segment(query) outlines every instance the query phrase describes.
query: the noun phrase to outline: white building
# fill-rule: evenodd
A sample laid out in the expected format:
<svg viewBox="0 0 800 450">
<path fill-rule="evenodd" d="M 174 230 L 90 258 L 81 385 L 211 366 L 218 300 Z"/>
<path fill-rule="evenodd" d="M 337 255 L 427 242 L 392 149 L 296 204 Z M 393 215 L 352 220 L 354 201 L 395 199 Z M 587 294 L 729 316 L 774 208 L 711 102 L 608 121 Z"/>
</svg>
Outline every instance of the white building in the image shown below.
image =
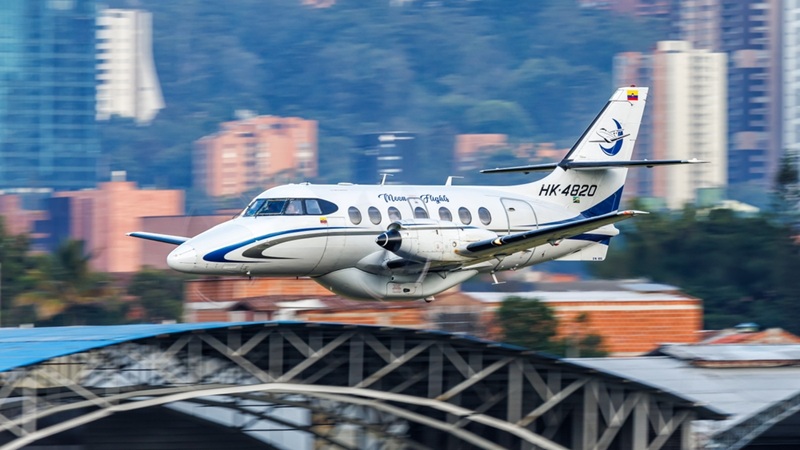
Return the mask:
<svg viewBox="0 0 800 450">
<path fill-rule="evenodd" d="M 107 120 L 114 115 L 132 118 L 139 124 L 148 124 L 165 105 L 156 72 L 152 52 L 152 16 L 149 12 L 138 10 L 103 9 L 98 12 L 97 51 L 98 64 L 97 79 L 97 120 Z"/>
</svg>

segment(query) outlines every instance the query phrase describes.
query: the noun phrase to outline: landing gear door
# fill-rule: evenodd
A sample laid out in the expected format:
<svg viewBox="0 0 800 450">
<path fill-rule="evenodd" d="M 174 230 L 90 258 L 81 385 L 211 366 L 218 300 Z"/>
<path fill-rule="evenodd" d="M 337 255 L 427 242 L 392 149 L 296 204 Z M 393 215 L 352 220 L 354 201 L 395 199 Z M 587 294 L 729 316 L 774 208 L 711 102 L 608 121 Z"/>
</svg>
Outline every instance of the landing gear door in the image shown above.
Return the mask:
<svg viewBox="0 0 800 450">
<path fill-rule="evenodd" d="M 508 232 L 511 233 L 538 228 L 538 220 L 532 206 L 527 202 L 521 200 L 506 198 L 502 198 L 501 201 L 504 207 L 508 224 Z"/>
<path fill-rule="evenodd" d="M 408 197 L 408 201 L 410 205 L 412 213 L 414 219 L 418 219 L 429 218 L 426 204 L 418 197 Z"/>
</svg>

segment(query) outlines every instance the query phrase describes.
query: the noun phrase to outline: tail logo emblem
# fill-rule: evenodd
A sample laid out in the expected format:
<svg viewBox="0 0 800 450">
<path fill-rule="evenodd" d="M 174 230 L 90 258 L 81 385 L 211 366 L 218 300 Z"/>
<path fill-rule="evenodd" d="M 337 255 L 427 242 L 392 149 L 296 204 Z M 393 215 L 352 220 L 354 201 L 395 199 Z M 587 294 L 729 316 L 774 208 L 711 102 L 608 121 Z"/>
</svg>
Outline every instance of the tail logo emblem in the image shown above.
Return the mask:
<svg viewBox="0 0 800 450">
<path fill-rule="evenodd" d="M 605 154 L 609 156 L 615 156 L 620 152 L 623 142 L 623 138 L 629 136 L 629 134 L 625 134 L 621 124 L 616 119 L 612 119 L 616 125 L 616 130 L 609 130 L 605 128 L 601 128 L 595 132 L 603 139 L 592 142 L 598 142 L 613 143 L 614 145 L 610 147 L 606 147 L 601 144 L 600 147 Z"/>
</svg>

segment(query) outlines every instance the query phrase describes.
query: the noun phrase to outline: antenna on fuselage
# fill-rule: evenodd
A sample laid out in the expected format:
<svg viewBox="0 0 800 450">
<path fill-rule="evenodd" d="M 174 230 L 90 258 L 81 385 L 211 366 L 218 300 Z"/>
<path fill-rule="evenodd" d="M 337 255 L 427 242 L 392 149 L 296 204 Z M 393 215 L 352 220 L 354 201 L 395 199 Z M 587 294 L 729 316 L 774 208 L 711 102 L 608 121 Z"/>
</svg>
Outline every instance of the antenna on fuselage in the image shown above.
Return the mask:
<svg viewBox="0 0 800 450">
<path fill-rule="evenodd" d="M 381 185 L 385 185 L 386 179 L 389 176 L 393 176 L 393 174 L 387 173 L 383 173 L 381 174 L 382 178 L 380 184 Z"/>
<path fill-rule="evenodd" d="M 464 177 L 462 176 L 448 176 L 448 177 L 445 183 L 445 186 L 451 186 L 452 184 L 453 179 L 460 179 Z"/>
</svg>

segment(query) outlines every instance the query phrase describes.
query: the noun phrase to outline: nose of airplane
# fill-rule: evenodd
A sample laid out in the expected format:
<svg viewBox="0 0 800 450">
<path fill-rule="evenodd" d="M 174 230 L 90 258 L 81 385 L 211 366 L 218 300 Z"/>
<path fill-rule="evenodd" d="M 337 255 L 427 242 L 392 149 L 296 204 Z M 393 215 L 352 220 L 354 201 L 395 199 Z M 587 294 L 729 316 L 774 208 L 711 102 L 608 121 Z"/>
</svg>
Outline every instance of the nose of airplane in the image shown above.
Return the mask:
<svg viewBox="0 0 800 450">
<path fill-rule="evenodd" d="M 179 271 L 190 271 L 198 263 L 198 254 L 195 248 L 191 245 L 185 244 L 181 244 L 167 256 L 167 262 L 168 266 L 173 269 Z"/>
</svg>

